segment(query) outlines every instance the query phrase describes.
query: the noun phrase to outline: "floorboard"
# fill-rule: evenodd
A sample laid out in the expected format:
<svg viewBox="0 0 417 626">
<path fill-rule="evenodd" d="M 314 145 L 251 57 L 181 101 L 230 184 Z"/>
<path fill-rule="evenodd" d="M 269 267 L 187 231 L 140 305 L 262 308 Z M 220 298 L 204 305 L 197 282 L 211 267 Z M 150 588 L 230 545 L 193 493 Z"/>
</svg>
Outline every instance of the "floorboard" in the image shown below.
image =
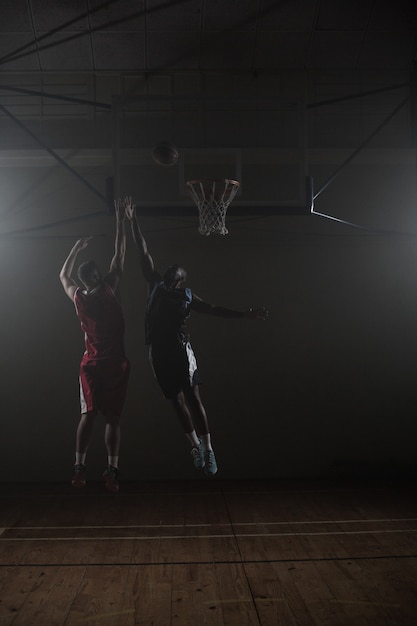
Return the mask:
<svg viewBox="0 0 417 626">
<path fill-rule="evenodd" d="M 108 494 L 99 482 L 78 491 L 61 484 L 0 484 L 0 626 L 169 626 L 417 626 L 417 490 L 414 482 L 370 481 L 244 481 L 228 482 L 212 481 L 127 483 L 118 494 Z"/>
</svg>

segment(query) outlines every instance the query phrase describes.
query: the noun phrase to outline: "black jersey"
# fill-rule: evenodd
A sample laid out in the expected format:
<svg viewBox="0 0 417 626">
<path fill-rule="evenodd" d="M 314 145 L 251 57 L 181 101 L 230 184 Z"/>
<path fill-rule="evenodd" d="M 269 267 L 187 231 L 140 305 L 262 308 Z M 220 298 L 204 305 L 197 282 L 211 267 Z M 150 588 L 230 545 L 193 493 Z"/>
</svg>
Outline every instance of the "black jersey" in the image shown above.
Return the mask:
<svg viewBox="0 0 417 626">
<path fill-rule="evenodd" d="M 192 293 L 190 289 L 169 289 L 161 279 L 155 283 L 152 287 L 147 300 L 147 304 L 145 321 L 146 341 L 147 345 L 163 345 L 167 346 L 177 344 L 183 344 L 187 342 L 189 338 L 186 326 L 186 320 L 190 314 L 190 305 L 192 301 Z"/>
</svg>

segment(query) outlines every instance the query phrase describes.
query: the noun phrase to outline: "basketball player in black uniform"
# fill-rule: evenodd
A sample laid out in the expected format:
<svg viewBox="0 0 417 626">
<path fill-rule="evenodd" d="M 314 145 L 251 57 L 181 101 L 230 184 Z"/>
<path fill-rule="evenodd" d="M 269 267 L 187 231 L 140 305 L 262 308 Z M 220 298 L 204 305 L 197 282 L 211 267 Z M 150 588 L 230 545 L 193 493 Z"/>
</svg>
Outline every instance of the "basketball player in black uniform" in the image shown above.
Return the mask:
<svg viewBox="0 0 417 626">
<path fill-rule="evenodd" d="M 139 252 L 143 274 L 149 286 L 145 321 L 146 325 L 146 342 L 149 347 L 149 357 L 156 378 L 165 397 L 171 401 L 190 446 L 195 468 L 203 471 L 208 477 L 217 473 L 217 464 L 212 445 L 207 415 L 199 393 L 200 378 L 194 353 L 189 340 L 186 325 L 186 321 L 192 311 L 227 318 L 246 318 L 254 320 L 266 320 L 268 313 L 265 308 L 238 311 L 212 305 L 204 301 L 183 285 L 186 279 L 186 271 L 178 265 L 170 265 L 163 275 L 156 270 L 139 225 L 135 205 L 131 202 L 126 202 L 126 214 L 131 224 L 133 238 Z"/>
</svg>

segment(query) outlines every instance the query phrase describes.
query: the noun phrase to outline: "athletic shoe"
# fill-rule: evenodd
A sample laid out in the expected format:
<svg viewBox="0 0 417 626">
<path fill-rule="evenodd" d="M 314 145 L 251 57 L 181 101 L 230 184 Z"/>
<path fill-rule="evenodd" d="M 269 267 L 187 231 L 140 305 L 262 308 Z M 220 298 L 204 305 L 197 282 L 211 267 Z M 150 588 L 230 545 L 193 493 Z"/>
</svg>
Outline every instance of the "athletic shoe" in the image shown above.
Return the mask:
<svg viewBox="0 0 417 626">
<path fill-rule="evenodd" d="M 85 487 L 86 483 L 86 468 L 84 464 L 75 464 L 74 467 L 74 471 L 72 479 L 72 486 L 77 488 L 81 488 Z"/>
<path fill-rule="evenodd" d="M 105 480 L 105 485 L 107 490 L 113 493 L 117 493 L 119 490 L 119 485 L 118 480 L 119 470 L 111 465 L 108 465 L 103 474 L 104 482 Z"/>
<path fill-rule="evenodd" d="M 194 465 L 195 469 L 200 470 L 204 468 L 205 464 L 203 449 L 202 443 L 200 439 L 200 441 L 198 447 L 193 447 L 191 450 L 191 456 L 193 457 Z"/>
<path fill-rule="evenodd" d="M 215 457 L 214 451 L 210 449 L 211 450 L 206 450 L 204 456 L 204 461 L 205 465 L 204 470 L 205 474 L 209 476 L 215 475 L 217 473 L 218 469 Z"/>
</svg>

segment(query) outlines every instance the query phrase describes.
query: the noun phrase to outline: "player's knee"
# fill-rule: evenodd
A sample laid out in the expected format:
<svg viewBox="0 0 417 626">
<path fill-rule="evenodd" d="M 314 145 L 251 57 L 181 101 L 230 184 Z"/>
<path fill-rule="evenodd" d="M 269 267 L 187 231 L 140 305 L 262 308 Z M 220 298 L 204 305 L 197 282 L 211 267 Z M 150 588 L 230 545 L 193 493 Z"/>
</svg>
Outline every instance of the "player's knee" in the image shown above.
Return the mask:
<svg viewBox="0 0 417 626">
<path fill-rule="evenodd" d="M 177 411 L 179 410 L 183 410 L 185 407 L 185 398 L 183 393 L 181 392 L 171 398 L 171 401 L 174 407 Z"/>
<path fill-rule="evenodd" d="M 121 418 L 121 416 L 119 415 L 106 415 L 105 418 L 105 423 L 112 426 L 116 426 L 119 425 Z"/>
</svg>

